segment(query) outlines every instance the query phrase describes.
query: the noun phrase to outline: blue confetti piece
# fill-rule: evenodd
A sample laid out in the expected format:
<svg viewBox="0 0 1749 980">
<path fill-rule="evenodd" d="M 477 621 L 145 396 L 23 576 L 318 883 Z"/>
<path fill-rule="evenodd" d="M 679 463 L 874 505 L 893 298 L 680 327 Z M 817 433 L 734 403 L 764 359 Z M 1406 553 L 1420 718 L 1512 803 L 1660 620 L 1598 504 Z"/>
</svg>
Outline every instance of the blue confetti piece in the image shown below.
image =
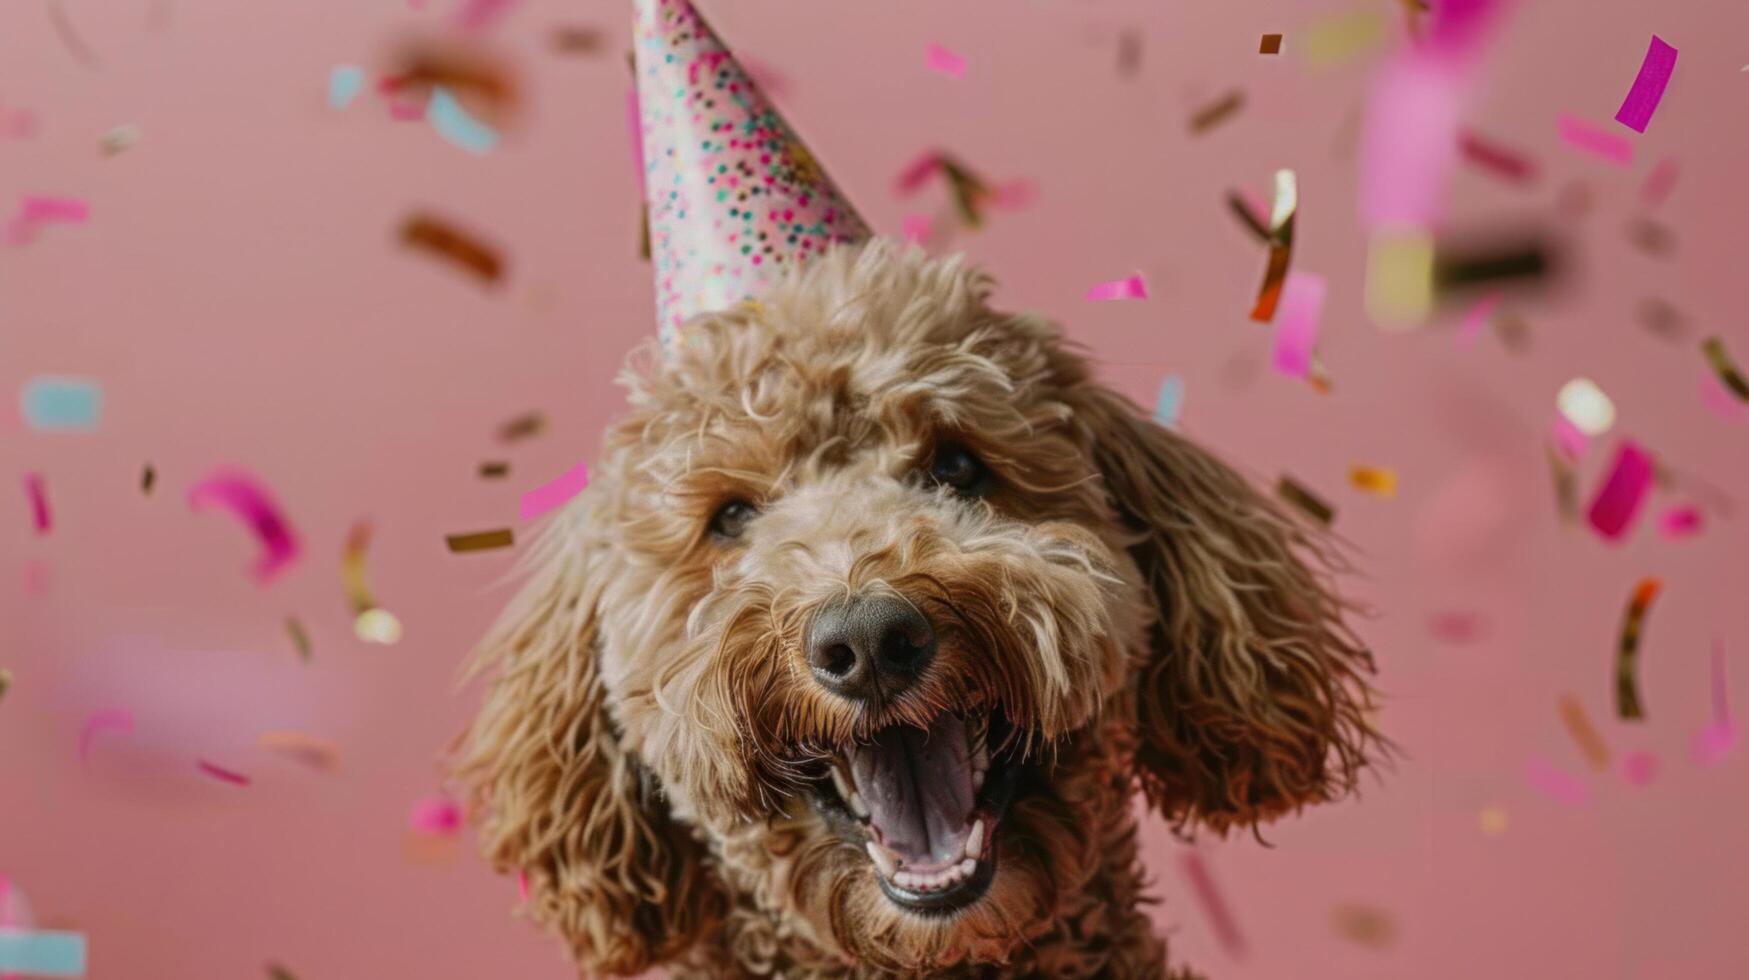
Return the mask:
<svg viewBox="0 0 1749 980">
<path fill-rule="evenodd" d="M 328 103 L 331 109 L 342 109 L 355 99 L 362 90 L 365 83 L 365 74 L 361 67 L 350 65 L 337 65 L 331 71 L 328 87 Z"/>
<path fill-rule="evenodd" d="M 40 977 L 83 977 L 86 973 L 86 938 L 82 933 L 66 932 L 28 931 L 13 929 L 0 929 L 0 973 L 9 974 L 15 973 Z"/>
<path fill-rule="evenodd" d="M 448 90 L 442 87 L 435 87 L 427 107 L 427 118 L 440 135 L 450 142 L 474 154 L 486 154 L 497 145 L 499 137 L 493 129 L 473 118 Z"/>
<path fill-rule="evenodd" d="M 1184 397 L 1184 381 L 1177 375 L 1170 375 L 1162 382 L 1154 414 L 1157 422 L 1170 428 L 1176 428 Z"/>
<path fill-rule="evenodd" d="M 21 389 L 20 400 L 21 411 L 28 425 L 36 431 L 91 430 L 97 426 L 102 402 L 102 389 L 96 382 L 83 378 L 38 376 L 28 380 Z"/>
</svg>

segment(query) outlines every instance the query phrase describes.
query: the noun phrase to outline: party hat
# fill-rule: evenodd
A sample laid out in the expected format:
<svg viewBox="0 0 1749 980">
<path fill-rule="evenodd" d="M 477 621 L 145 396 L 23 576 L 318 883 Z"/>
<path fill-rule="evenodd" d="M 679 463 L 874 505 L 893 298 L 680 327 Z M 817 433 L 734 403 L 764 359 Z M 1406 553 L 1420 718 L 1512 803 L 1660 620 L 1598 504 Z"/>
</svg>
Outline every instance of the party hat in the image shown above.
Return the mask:
<svg viewBox="0 0 1749 980">
<path fill-rule="evenodd" d="M 762 292 L 769 283 L 819 257 L 832 244 L 862 240 L 870 235 L 865 224 L 688 0 L 635 0 L 635 57 L 642 137 L 642 161 L 660 336 L 670 343 L 679 324 L 694 314 L 725 308 Z"/>
</svg>

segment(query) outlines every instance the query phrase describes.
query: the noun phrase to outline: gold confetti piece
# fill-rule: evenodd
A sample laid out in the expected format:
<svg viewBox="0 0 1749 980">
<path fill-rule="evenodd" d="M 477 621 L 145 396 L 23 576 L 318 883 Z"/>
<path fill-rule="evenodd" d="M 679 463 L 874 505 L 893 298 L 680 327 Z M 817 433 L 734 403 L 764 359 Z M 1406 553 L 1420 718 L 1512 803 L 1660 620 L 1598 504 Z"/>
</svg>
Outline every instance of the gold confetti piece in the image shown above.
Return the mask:
<svg viewBox="0 0 1749 980">
<path fill-rule="evenodd" d="M 600 28 L 582 25 L 564 25 L 554 29 L 551 36 L 552 46 L 556 52 L 568 55 L 592 55 L 600 53 L 605 45 L 605 35 Z"/>
<path fill-rule="evenodd" d="M 1570 694 L 1565 694 L 1559 699 L 1558 708 L 1562 723 L 1594 769 L 1601 772 L 1609 769 L 1611 754 L 1609 747 L 1592 722 L 1582 703 L 1578 698 Z"/>
<path fill-rule="evenodd" d="M 1350 483 L 1359 489 L 1383 497 L 1392 497 L 1396 494 L 1397 480 L 1395 471 L 1389 468 L 1368 466 L 1363 464 L 1354 464 L 1349 471 Z"/>
<path fill-rule="evenodd" d="M 295 617 L 288 617 L 286 621 L 286 627 L 301 661 L 307 663 L 311 658 L 311 642 L 305 629 L 299 620 Z"/>
<path fill-rule="evenodd" d="M 403 630 L 399 621 L 390 611 L 379 608 L 368 585 L 366 562 L 372 528 L 368 521 L 359 521 L 350 530 L 343 550 L 341 572 L 343 588 L 352 606 L 355 615 L 354 628 L 355 636 L 365 642 L 392 645 L 400 639 Z"/>
<path fill-rule="evenodd" d="M 1190 132 L 1200 135 L 1210 130 L 1237 113 L 1245 104 L 1245 93 L 1236 89 L 1227 93 L 1219 99 L 1197 111 L 1190 120 Z"/>
<path fill-rule="evenodd" d="M 1386 34 L 1385 18 L 1373 11 L 1361 10 L 1327 19 L 1312 25 L 1297 40 L 1297 47 L 1305 63 L 1313 69 L 1329 69 L 1339 67 L 1365 54 L 1381 42 Z"/>
<path fill-rule="evenodd" d="M 547 424 L 545 416 L 538 412 L 531 412 L 511 419 L 502 424 L 497 431 L 499 440 L 506 443 L 512 443 L 539 435 L 545 431 Z"/>
<path fill-rule="evenodd" d="M 1255 322 L 1272 322 L 1290 266 L 1297 209 L 1297 179 L 1294 170 L 1282 169 L 1275 173 L 1275 194 L 1269 226 L 1269 239 L 1271 245 L 1266 273 L 1250 317 Z"/>
<path fill-rule="evenodd" d="M 316 769 L 332 772 L 339 768 L 339 748 L 335 743 L 299 732 L 283 731 L 267 731 L 258 735 L 258 745 Z"/>
<path fill-rule="evenodd" d="M 1608 431 L 1613 425 L 1616 413 L 1613 403 L 1601 389 L 1588 378 L 1578 377 L 1567 382 L 1559 391 L 1557 397 L 1557 407 L 1560 413 L 1582 433 L 1588 436 L 1598 436 Z"/>
<path fill-rule="evenodd" d="M 448 222 L 426 213 L 416 213 L 405 220 L 400 231 L 400 238 L 405 245 L 429 252 L 467 270 L 484 282 L 496 283 L 503 273 L 502 260 L 497 251 L 470 233 Z"/>
<path fill-rule="evenodd" d="M 12 676 L 9 670 L 5 668 L 0 668 L 0 699 L 4 698 L 12 683 Z"/>
<path fill-rule="evenodd" d="M 989 185 L 968 167 L 943 153 L 939 158 L 939 166 L 949 185 L 950 195 L 962 223 L 971 228 L 980 228 L 983 221 L 983 205 L 992 197 Z"/>
<path fill-rule="evenodd" d="M 1702 349 L 1709 363 L 1723 385 L 1741 401 L 1749 402 L 1749 382 L 1737 367 L 1725 348 L 1721 338 L 1714 336 L 1703 341 Z"/>
<path fill-rule="evenodd" d="M 1434 249 L 1431 235 L 1420 229 L 1395 229 L 1381 232 L 1373 237 L 1369 245 L 1365 298 L 1367 313 L 1381 326 L 1400 329 L 1419 326 L 1425 321 L 1432 308 L 1434 276 Z"/>
<path fill-rule="evenodd" d="M 1333 521 L 1335 514 L 1333 507 L 1290 476 L 1284 474 L 1279 480 L 1276 490 L 1278 497 L 1289 503 L 1322 525 L 1329 526 Z"/>
<path fill-rule="evenodd" d="M 458 553 L 498 549 L 512 546 L 514 542 L 513 528 L 500 528 L 494 530 L 446 535 L 446 542 L 449 552 Z"/>
<path fill-rule="evenodd" d="M 275 963 L 269 963 L 266 967 L 267 974 L 270 980 L 297 980 L 297 978 L 286 968 Z"/>
<path fill-rule="evenodd" d="M 1616 661 L 1616 701 L 1618 717 L 1625 720 L 1640 720 L 1644 718 L 1643 704 L 1639 690 L 1637 674 L 1638 647 L 1644 619 L 1662 587 L 1661 581 L 1655 577 L 1646 577 L 1638 583 L 1628 605 L 1620 635 Z"/>
<path fill-rule="evenodd" d="M 1269 230 L 1258 216 L 1254 214 L 1242 195 L 1235 191 L 1230 191 L 1227 196 L 1228 207 L 1250 233 L 1266 245 L 1270 242 L 1271 235 Z"/>
<path fill-rule="evenodd" d="M 1507 829 L 1509 821 L 1507 812 L 1503 807 L 1496 805 L 1487 805 L 1479 812 L 1479 823 L 1482 833 L 1487 836 L 1496 837 L 1503 835 Z"/>
<path fill-rule="evenodd" d="M 1555 447 L 1551 446 L 1547 449 L 1556 496 L 1557 510 L 1564 524 L 1570 525 L 1577 522 L 1579 508 L 1577 475 L 1575 469 Z"/>
<path fill-rule="evenodd" d="M 150 496 L 155 486 L 157 473 L 152 464 L 149 462 L 144 465 L 140 482 L 140 487 L 142 494 Z"/>
<path fill-rule="evenodd" d="M 506 461 L 484 461 L 479 464 L 478 475 L 484 479 L 499 479 L 507 477 L 510 471 L 510 464 Z"/>
<path fill-rule="evenodd" d="M 1375 949 L 1386 949 L 1395 943 L 1397 930 L 1393 917 L 1383 910 L 1361 904 L 1344 904 L 1333 908 L 1332 924 L 1336 934 L 1364 946 Z"/>
<path fill-rule="evenodd" d="M 1267 33 L 1260 36 L 1259 54 L 1274 55 L 1279 53 L 1282 47 L 1283 35 L 1279 33 Z"/>
</svg>

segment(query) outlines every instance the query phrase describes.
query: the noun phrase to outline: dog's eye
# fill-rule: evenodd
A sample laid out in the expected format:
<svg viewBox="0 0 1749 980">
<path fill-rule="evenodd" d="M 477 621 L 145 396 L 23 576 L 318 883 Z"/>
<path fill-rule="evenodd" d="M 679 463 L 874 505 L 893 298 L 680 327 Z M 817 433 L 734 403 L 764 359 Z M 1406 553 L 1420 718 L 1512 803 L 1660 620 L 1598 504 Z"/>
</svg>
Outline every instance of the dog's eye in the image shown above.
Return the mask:
<svg viewBox="0 0 1749 980">
<path fill-rule="evenodd" d="M 709 530 L 713 537 L 725 541 L 737 539 L 741 536 L 747 525 L 758 513 L 758 509 L 745 500 L 730 500 L 719 508 L 710 521 Z"/>
<path fill-rule="evenodd" d="M 988 488 L 990 473 L 981 461 L 967 448 L 959 444 L 947 443 L 938 448 L 929 468 L 930 477 L 938 483 L 947 486 L 964 495 L 971 496 L 981 496 Z"/>
</svg>

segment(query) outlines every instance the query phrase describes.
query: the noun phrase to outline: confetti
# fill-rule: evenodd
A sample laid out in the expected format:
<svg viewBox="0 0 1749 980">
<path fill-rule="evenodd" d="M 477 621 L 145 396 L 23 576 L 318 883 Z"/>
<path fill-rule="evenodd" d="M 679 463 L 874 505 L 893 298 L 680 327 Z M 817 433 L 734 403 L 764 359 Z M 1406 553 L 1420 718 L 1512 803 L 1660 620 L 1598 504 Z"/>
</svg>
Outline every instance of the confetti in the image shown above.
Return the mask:
<svg viewBox="0 0 1749 980">
<path fill-rule="evenodd" d="M 531 412 L 508 420 L 499 427 L 497 435 L 501 442 L 512 443 L 539 435 L 545 431 L 547 424 L 546 416 L 538 412 Z"/>
<path fill-rule="evenodd" d="M 462 808 L 456 801 L 447 795 L 439 794 L 416 801 L 409 816 L 409 828 L 416 833 L 427 836 L 440 837 L 452 837 L 459 833 L 463 822 Z"/>
<path fill-rule="evenodd" d="M 366 81 L 364 70 L 357 65 L 336 65 L 330 70 L 327 97 L 329 108 L 336 110 L 343 109 L 353 101 L 363 89 Z"/>
<path fill-rule="evenodd" d="M 92 713 L 82 724 L 77 746 L 79 759 L 82 764 L 88 762 L 94 742 L 98 734 L 105 731 L 116 731 L 126 734 L 134 731 L 135 721 L 133 714 L 129 710 L 116 708 L 102 710 Z"/>
<path fill-rule="evenodd" d="M 1562 140 L 1574 148 L 1605 162 L 1624 167 L 1633 163 L 1633 145 L 1627 138 L 1605 131 L 1578 117 L 1563 113 L 1557 120 L 1558 132 Z"/>
<path fill-rule="evenodd" d="M 1687 322 L 1682 313 L 1667 301 L 1657 297 L 1650 297 L 1641 301 L 1638 307 L 1639 318 L 1648 331 L 1664 340 L 1681 340 L 1687 335 Z"/>
<path fill-rule="evenodd" d="M 1332 912 L 1332 926 L 1337 935 L 1363 946 L 1375 949 L 1385 949 L 1393 945 L 1396 939 L 1397 929 L 1394 919 L 1383 910 L 1359 904 L 1343 904 L 1335 907 Z"/>
<path fill-rule="evenodd" d="M 465 0 L 457 14 L 457 26 L 464 31 L 481 31 L 496 26 L 497 22 L 518 4 L 521 0 Z"/>
<path fill-rule="evenodd" d="M 201 772 L 216 780 L 239 786 L 247 786 L 251 784 L 251 780 L 248 776 L 200 758 L 196 763 L 196 768 Z"/>
<path fill-rule="evenodd" d="M 1551 426 L 1551 443 L 1564 459 L 1575 462 L 1582 458 L 1589 444 L 1586 434 L 1564 415 L 1557 413 Z"/>
<path fill-rule="evenodd" d="M 35 195 L 21 196 L 18 210 L 7 226 L 7 237 L 13 244 L 20 244 L 30 241 L 39 226 L 52 223 L 69 224 L 84 224 L 90 217 L 90 208 L 87 202 L 78 198 Z"/>
<path fill-rule="evenodd" d="M 269 980 L 297 980 L 294 974 L 284 967 L 276 963 L 268 963 L 266 969 Z"/>
<path fill-rule="evenodd" d="M 52 529 L 52 517 L 46 491 L 45 479 L 41 473 L 32 472 L 25 475 L 24 484 L 31 506 L 34 530 L 39 535 L 47 535 Z"/>
<path fill-rule="evenodd" d="M 84 977 L 87 969 L 87 939 L 83 933 L 56 931 L 35 931 L 23 929 L 0 928 L 0 972 L 15 972 L 35 977 Z"/>
<path fill-rule="evenodd" d="M 229 510 L 250 527 L 262 544 L 262 554 L 252 573 L 260 583 L 267 584 L 297 560 L 301 549 L 296 533 L 266 488 L 252 476 L 240 471 L 219 470 L 214 472 L 190 489 L 188 499 L 190 508 L 198 513 L 216 504 Z"/>
<path fill-rule="evenodd" d="M 1269 226 L 1270 249 L 1266 273 L 1250 316 L 1254 322 L 1271 322 L 1275 314 L 1291 260 L 1298 197 L 1295 171 L 1282 169 L 1275 173 L 1275 195 Z"/>
<path fill-rule="evenodd" d="M 498 549 L 512 546 L 514 542 L 513 530 L 507 527 L 486 531 L 445 535 L 449 552 L 458 553 Z"/>
<path fill-rule="evenodd" d="M 571 25 L 555 28 L 551 35 L 552 47 L 561 54 L 574 55 L 592 55 L 600 53 L 605 47 L 605 38 L 601 29 L 590 26 Z"/>
<path fill-rule="evenodd" d="M 1561 415 L 1584 435 L 1594 437 L 1604 434 L 1613 426 L 1615 419 L 1615 408 L 1608 396 L 1590 378 L 1578 377 L 1567 382 L 1559 391 L 1557 397 L 1557 407 Z"/>
<path fill-rule="evenodd" d="M 1382 497 L 1394 497 L 1397 489 L 1397 477 L 1395 471 L 1389 468 L 1359 464 L 1355 464 L 1350 467 L 1349 478 L 1351 485 L 1365 492 Z"/>
<path fill-rule="evenodd" d="M 1244 951 L 1245 944 L 1229 907 L 1220 893 L 1201 855 L 1194 851 L 1185 851 L 1181 856 L 1181 866 L 1219 942 L 1229 954 L 1237 956 Z"/>
<path fill-rule="evenodd" d="M 339 766 L 339 748 L 333 742 L 299 732 L 285 731 L 268 731 L 260 734 L 257 740 L 259 746 L 310 767 L 324 771 L 336 771 Z"/>
<path fill-rule="evenodd" d="M 1275 55 L 1281 51 L 1283 35 L 1279 33 L 1265 33 L 1260 36 L 1259 53 L 1266 55 Z"/>
<path fill-rule="evenodd" d="M 1184 396 L 1184 381 L 1179 375 L 1169 375 L 1163 380 L 1155 406 L 1154 418 L 1157 423 L 1170 428 L 1175 428 L 1182 411 Z"/>
<path fill-rule="evenodd" d="M 1721 760 L 1734 747 L 1735 731 L 1729 707 L 1724 647 L 1721 640 L 1715 639 L 1711 660 L 1711 685 L 1712 721 L 1696 735 L 1693 751 L 1694 759 L 1703 764 L 1712 764 Z"/>
<path fill-rule="evenodd" d="M 1673 158 L 1664 158 L 1656 164 L 1643 183 L 1640 190 L 1641 201 L 1648 207 L 1656 207 L 1664 201 L 1674 187 L 1679 173 L 1679 167 Z"/>
<path fill-rule="evenodd" d="M 1644 133 L 1665 92 L 1678 57 L 1678 51 L 1656 35 L 1652 35 L 1648 48 L 1636 77 L 1615 116 L 1616 121 L 1639 133 Z"/>
<path fill-rule="evenodd" d="M 494 149 L 499 141 L 498 133 L 489 126 L 474 118 L 446 88 L 439 86 L 434 88 L 426 109 L 426 114 L 434 129 L 449 142 L 475 155 L 484 155 Z"/>
<path fill-rule="evenodd" d="M 1430 632 L 1437 638 L 1449 642 L 1462 644 L 1476 642 L 1487 634 L 1486 620 L 1478 613 L 1467 611 L 1450 611 L 1433 614 L 1428 623 Z"/>
<path fill-rule="evenodd" d="M 1459 328 L 1459 342 L 1466 345 L 1474 342 L 1484 326 L 1490 319 L 1501 298 L 1500 293 L 1490 293 L 1475 303 L 1466 314 Z"/>
<path fill-rule="evenodd" d="M 507 477 L 510 472 L 510 463 L 506 461 L 482 461 L 478 467 L 478 476 L 483 479 L 501 479 Z"/>
<path fill-rule="evenodd" d="M 1143 54 L 1143 35 L 1136 29 L 1125 29 L 1119 34 L 1117 50 L 1117 72 L 1120 77 L 1127 78 L 1132 77 L 1140 70 Z"/>
<path fill-rule="evenodd" d="M 1021 183 L 1011 184 L 1000 194 L 983 178 L 959 160 L 939 151 L 927 151 L 902 170 L 896 182 L 900 196 L 909 196 L 917 192 L 930 177 L 939 173 L 947 181 L 951 200 L 962 223 L 971 228 L 982 227 L 984 205 L 1014 207 L 1026 203 L 1030 196 Z"/>
<path fill-rule="evenodd" d="M 1660 532 L 1665 538 L 1674 540 L 1692 536 L 1700 532 L 1703 524 L 1703 515 L 1700 509 L 1691 505 L 1679 505 L 1666 510 L 1658 517 L 1658 525 Z"/>
<path fill-rule="evenodd" d="M 1558 711 L 1563 725 L 1593 768 L 1599 771 L 1607 771 L 1611 760 L 1610 749 L 1592 722 L 1582 703 L 1571 694 L 1565 694 L 1558 700 Z"/>
<path fill-rule="evenodd" d="M 1621 539 L 1637 514 L 1653 482 L 1654 470 L 1652 457 L 1631 441 L 1624 440 L 1618 448 L 1608 476 L 1593 499 L 1587 513 L 1588 522 L 1607 540 L 1614 541 Z"/>
<path fill-rule="evenodd" d="M 1273 364 L 1279 372 L 1292 377 L 1307 377 L 1311 369 L 1326 292 L 1326 284 L 1322 276 L 1296 271 L 1289 274 L 1283 289 L 1273 347 Z"/>
<path fill-rule="evenodd" d="M 1675 248 L 1675 235 L 1667 226 L 1647 217 L 1637 217 L 1628 224 L 1628 236 L 1630 241 L 1641 250 L 1652 256 L 1666 256 Z"/>
<path fill-rule="evenodd" d="M 399 620 L 390 612 L 378 606 L 368 585 L 366 562 L 372 529 L 369 521 L 358 521 L 350 530 L 343 549 L 341 572 L 343 589 L 351 603 L 354 614 L 354 634 L 361 641 L 393 646 L 400 638 L 403 630 Z"/>
<path fill-rule="evenodd" d="M 1649 752 L 1635 751 L 1624 755 L 1621 764 L 1621 774 L 1630 784 L 1642 787 L 1647 785 L 1655 779 L 1659 768 L 1657 757 Z"/>
<path fill-rule="evenodd" d="M 152 464 L 148 462 L 143 467 L 140 480 L 140 489 L 143 495 L 150 496 L 155 488 L 157 473 Z"/>
<path fill-rule="evenodd" d="M 401 241 L 408 246 L 424 250 L 443 258 L 467 270 L 483 281 L 490 283 L 498 281 L 503 271 L 503 262 L 497 250 L 483 243 L 480 239 L 452 224 L 425 213 L 416 213 L 403 223 L 400 232 Z"/>
<path fill-rule="evenodd" d="M 312 647 L 310 639 L 304 627 L 296 617 L 287 617 L 286 622 L 287 631 L 291 638 L 300 661 L 308 663 L 312 654 Z"/>
<path fill-rule="evenodd" d="M 587 465 L 581 462 L 552 481 L 522 495 L 520 499 L 520 518 L 525 521 L 532 520 L 561 506 L 573 498 L 588 485 Z"/>
<path fill-rule="evenodd" d="M 1443 214 L 1447 185 L 1459 153 L 1459 128 L 1463 110 L 1463 76 L 1443 59 L 1411 56 L 1395 58 L 1370 86 L 1361 134 L 1359 211 L 1364 227 L 1370 232 L 1434 228 Z"/>
<path fill-rule="evenodd" d="M 1347 64 L 1378 46 L 1385 37 L 1387 26 L 1384 18 L 1373 11 L 1361 10 L 1323 20 L 1308 27 L 1296 42 L 1306 65 L 1314 69 L 1331 69 Z"/>
<path fill-rule="evenodd" d="M 1105 301 L 1135 299 L 1147 299 L 1149 295 L 1143 275 L 1139 272 L 1127 278 L 1099 283 L 1089 289 L 1084 298 L 1088 301 Z"/>
<path fill-rule="evenodd" d="M 915 244 L 922 244 L 930 238 L 933 228 L 933 223 L 929 216 L 921 214 L 912 214 L 904 217 L 902 221 L 902 234 L 905 242 Z"/>
<path fill-rule="evenodd" d="M 1554 249 L 1548 241 L 1534 234 L 1494 238 L 1466 246 L 1449 243 L 1442 244 L 1434 258 L 1433 279 L 1435 290 L 1443 294 L 1493 283 L 1518 284 L 1535 282 L 1552 277 L 1558 270 Z"/>
<path fill-rule="evenodd" d="M 1575 524 L 1578 519 L 1578 478 L 1574 467 L 1563 455 L 1561 450 L 1551 446 L 1547 453 L 1556 494 L 1557 510 L 1564 524 Z"/>
<path fill-rule="evenodd" d="M 3 700 L 12 683 L 12 675 L 9 669 L 4 668 L 0 668 L 0 700 Z"/>
<path fill-rule="evenodd" d="M 1226 200 L 1229 209 L 1252 235 L 1265 244 L 1269 243 L 1271 235 L 1269 230 L 1243 195 L 1236 191 L 1229 191 Z"/>
<path fill-rule="evenodd" d="M 1527 764 L 1526 777 L 1532 788 L 1557 802 L 1572 806 L 1584 806 L 1590 799 L 1589 787 L 1577 777 L 1554 766 L 1538 756 L 1533 756 Z"/>
<path fill-rule="evenodd" d="M 143 135 L 141 127 L 136 124 L 121 124 L 107 131 L 99 138 L 99 151 L 106 157 L 113 157 L 137 144 Z"/>
<path fill-rule="evenodd" d="M 1365 304 L 1368 314 L 1381 326 L 1395 328 L 1413 327 L 1423 322 L 1432 309 L 1435 277 L 1434 248 L 1431 235 L 1419 228 L 1407 227 L 1378 232 L 1370 239 L 1366 280 Z"/>
<path fill-rule="evenodd" d="M 1728 422 L 1749 422 L 1749 404 L 1739 400 L 1719 378 L 1709 374 L 1700 379 L 1701 402 L 1712 412 L 1720 418 Z"/>
<path fill-rule="evenodd" d="M 1497 805 L 1484 806 L 1479 813 L 1478 820 L 1481 831 L 1485 836 L 1496 837 L 1501 836 L 1507 829 L 1509 822 L 1508 814 L 1504 808 Z"/>
<path fill-rule="evenodd" d="M 1644 619 L 1662 587 L 1660 580 L 1654 577 L 1646 577 L 1638 583 L 1627 607 L 1618 644 L 1615 667 L 1617 716 L 1624 720 L 1641 720 L 1645 715 L 1639 690 L 1637 674 L 1638 648 Z"/>
<path fill-rule="evenodd" d="M 370 608 L 358 614 L 354 622 L 354 634 L 360 641 L 382 645 L 393 645 L 399 641 L 403 634 L 403 628 L 398 618 L 386 609 L 378 608 Z"/>
<path fill-rule="evenodd" d="M 96 382 L 85 378 L 38 376 L 27 381 L 21 389 L 20 398 L 21 413 L 31 429 L 38 431 L 92 430 L 96 428 L 101 414 L 102 389 Z"/>
<path fill-rule="evenodd" d="M 1195 112 L 1190 119 L 1189 128 L 1191 133 L 1200 135 L 1209 131 L 1238 113 L 1245 103 L 1245 93 L 1236 89 Z"/>
<path fill-rule="evenodd" d="M 932 70 L 956 79 L 964 79 L 967 65 L 964 57 L 937 43 L 930 43 L 926 49 L 925 57 L 926 65 Z"/>
<path fill-rule="evenodd" d="M 1724 346 L 1722 339 L 1716 336 L 1705 338 L 1702 344 L 1702 349 L 1709 364 L 1724 387 L 1740 401 L 1749 402 L 1749 382 L 1737 367 Z"/>
<path fill-rule="evenodd" d="M 1276 490 L 1277 496 L 1289 503 L 1320 524 L 1328 526 L 1332 523 L 1335 513 L 1333 507 L 1290 476 L 1284 475 L 1279 478 Z"/>
<path fill-rule="evenodd" d="M 1527 184 L 1534 182 L 1538 174 L 1535 163 L 1520 153 L 1488 140 L 1469 130 L 1462 130 L 1459 134 L 1458 150 L 1463 158 L 1484 170 L 1510 183 Z"/>
</svg>

